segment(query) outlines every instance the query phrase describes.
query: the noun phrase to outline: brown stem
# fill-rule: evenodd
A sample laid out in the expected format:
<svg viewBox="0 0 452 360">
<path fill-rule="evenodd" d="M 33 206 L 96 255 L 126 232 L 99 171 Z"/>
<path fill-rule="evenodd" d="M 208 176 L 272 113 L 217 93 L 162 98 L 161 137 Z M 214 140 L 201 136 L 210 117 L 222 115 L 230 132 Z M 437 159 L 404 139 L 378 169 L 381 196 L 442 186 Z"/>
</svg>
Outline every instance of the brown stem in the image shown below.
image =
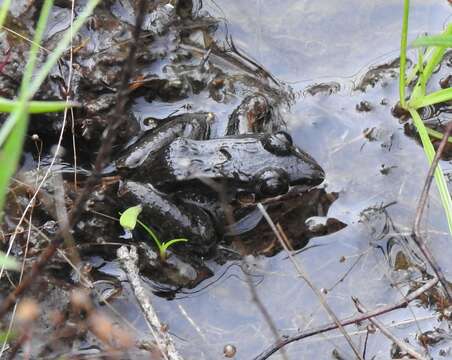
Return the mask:
<svg viewBox="0 0 452 360">
<path fill-rule="evenodd" d="M 435 278 L 426 283 L 418 289 L 412 292 L 396 303 L 391 305 L 384 306 L 356 316 L 347 320 L 342 320 L 340 323 L 343 327 L 361 322 L 370 318 L 378 316 L 404 307 L 409 303 L 414 300 L 437 284 L 439 279 Z M 264 360 L 269 358 L 273 354 L 285 346 L 293 342 L 297 341 L 336 329 L 339 327 L 336 323 L 330 323 L 320 327 L 300 332 L 291 336 L 286 335 L 278 342 L 273 344 L 252 360 Z"/>
</svg>

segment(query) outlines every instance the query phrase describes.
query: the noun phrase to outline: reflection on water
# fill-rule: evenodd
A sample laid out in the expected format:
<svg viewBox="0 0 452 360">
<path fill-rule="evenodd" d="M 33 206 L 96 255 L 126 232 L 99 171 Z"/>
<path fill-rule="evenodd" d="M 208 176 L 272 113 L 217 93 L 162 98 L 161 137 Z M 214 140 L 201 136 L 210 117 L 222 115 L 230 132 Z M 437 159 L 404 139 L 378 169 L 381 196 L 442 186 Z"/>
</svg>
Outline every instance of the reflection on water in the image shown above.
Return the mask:
<svg viewBox="0 0 452 360">
<path fill-rule="evenodd" d="M 228 31 L 233 37 L 236 44 L 268 69 L 278 78 L 291 83 L 304 79 L 317 82 L 320 78 L 337 76 L 344 77 L 354 76 L 359 70 L 375 63 L 380 63 L 382 58 L 389 56 L 397 56 L 402 13 L 401 2 L 397 0 L 385 0 L 363 1 L 357 0 L 335 1 L 283 0 L 276 2 L 257 0 L 248 0 L 245 5 L 239 0 L 227 1 L 204 1 L 205 8 L 213 14 L 228 19 Z M 410 2 L 412 7 L 410 19 L 410 39 L 424 32 L 436 32 L 442 29 L 450 10 L 447 1 L 427 0 L 415 0 Z"/>
</svg>

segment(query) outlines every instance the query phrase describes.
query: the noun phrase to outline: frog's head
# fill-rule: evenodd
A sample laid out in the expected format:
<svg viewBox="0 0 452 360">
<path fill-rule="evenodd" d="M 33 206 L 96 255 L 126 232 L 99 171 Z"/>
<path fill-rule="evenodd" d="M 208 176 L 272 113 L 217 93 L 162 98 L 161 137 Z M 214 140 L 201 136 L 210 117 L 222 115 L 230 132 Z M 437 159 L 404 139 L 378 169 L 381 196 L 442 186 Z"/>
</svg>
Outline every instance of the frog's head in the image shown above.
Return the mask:
<svg viewBox="0 0 452 360">
<path fill-rule="evenodd" d="M 285 132 L 281 131 L 273 134 L 267 134 L 262 137 L 260 141 L 263 148 L 268 154 L 266 160 L 262 162 L 263 168 L 255 174 L 253 179 L 255 195 L 259 198 L 266 198 L 284 194 L 287 192 L 290 186 L 301 185 L 308 187 L 319 185 L 323 182 L 325 175 L 323 170 L 317 162 L 308 154 L 293 144 L 291 136 Z"/>
<path fill-rule="evenodd" d="M 212 181 L 224 183 L 227 192 L 233 194 L 251 195 L 256 200 L 285 194 L 290 186 L 301 185 L 308 187 L 320 184 L 324 179 L 324 172 L 314 159 L 294 145 L 290 136 L 284 132 L 279 132 L 272 134 L 251 134 L 199 141 L 185 138 L 179 138 L 161 151 L 154 159 L 151 170 L 144 175 L 157 187 L 168 191 L 178 185 L 184 184 L 188 182 L 194 184 L 197 191 L 203 191 L 203 184 L 213 184 Z"/>
</svg>

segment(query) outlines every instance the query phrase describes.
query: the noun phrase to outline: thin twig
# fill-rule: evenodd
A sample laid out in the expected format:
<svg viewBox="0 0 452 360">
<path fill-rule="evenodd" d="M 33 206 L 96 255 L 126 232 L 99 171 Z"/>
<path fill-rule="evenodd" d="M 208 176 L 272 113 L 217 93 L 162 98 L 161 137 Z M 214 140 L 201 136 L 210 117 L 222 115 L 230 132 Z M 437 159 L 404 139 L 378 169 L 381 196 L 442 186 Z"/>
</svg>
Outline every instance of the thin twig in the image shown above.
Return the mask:
<svg viewBox="0 0 452 360">
<path fill-rule="evenodd" d="M 427 282 L 421 287 L 410 293 L 394 304 L 383 306 L 362 314 L 356 316 L 347 320 L 342 320 L 340 324 L 344 327 L 352 324 L 356 324 L 373 317 L 379 316 L 400 308 L 404 308 L 408 304 L 433 287 L 438 283 L 437 277 Z M 286 335 L 280 342 L 273 344 L 252 360 L 264 360 L 269 358 L 273 354 L 283 347 L 293 342 L 297 341 L 336 329 L 339 327 L 336 323 L 330 323 L 320 327 L 300 332 L 291 336 Z"/>
<path fill-rule="evenodd" d="M 126 246 L 123 246 L 117 250 L 117 255 L 120 261 L 121 266 L 125 272 L 131 286 L 134 294 L 144 314 L 150 331 L 153 336 L 162 355 L 167 360 L 183 360 L 183 358 L 179 355 L 171 338 L 167 331 L 164 331 L 161 323 L 150 301 L 149 297 L 146 293 L 141 283 L 139 275 L 139 271 L 137 266 L 138 258 L 136 247 L 132 246 L 129 252 Z"/>
<path fill-rule="evenodd" d="M 419 200 L 412 232 L 412 238 L 437 276 L 443 287 L 449 300 L 452 301 L 452 293 L 447 281 L 440 267 L 436 261 L 433 255 L 427 246 L 421 234 L 420 226 L 424 211 L 427 203 L 429 191 L 433 180 L 435 171 L 444 150 L 447 144 L 447 140 L 452 131 L 452 122 L 449 122 L 446 128 L 446 130 L 428 172 L 421 195 Z"/>
<path fill-rule="evenodd" d="M 293 256 L 288 246 L 289 242 L 283 231 L 278 231 L 278 230 L 262 204 L 258 203 L 258 207 L 261 212 L 276 236 L 289 257 L 296 270 L 300 276 L 312 290 L 318 298 L 322 306 L 323 307 L 342 333 L 352 349 L 357 359 L 363 360 L 361 354 L 356 346 L 353 342 L 350 336 L 345 330 L 340 321 L 336 315 L 327 302 L 324 296 L 321 292 L 310 280 L 307 274 L 297 260 Z"/>
<path fill-rule="evenodd" d="M 412 347 L 408 343 L 404 342 L 399 339 L 388 330 L 386 326 L 377 319 L 369 318 L 369 321 L 376 327 L 389 339 L 397 345 L 401 349 L 416 359 L 421 360 L 427 360 L 427 357 L 421 354 Z M 356 308 L 362 313 L 366 313 L 367 309 L 361 304 L 357 298 L 353 298 Z"/>
</svg>

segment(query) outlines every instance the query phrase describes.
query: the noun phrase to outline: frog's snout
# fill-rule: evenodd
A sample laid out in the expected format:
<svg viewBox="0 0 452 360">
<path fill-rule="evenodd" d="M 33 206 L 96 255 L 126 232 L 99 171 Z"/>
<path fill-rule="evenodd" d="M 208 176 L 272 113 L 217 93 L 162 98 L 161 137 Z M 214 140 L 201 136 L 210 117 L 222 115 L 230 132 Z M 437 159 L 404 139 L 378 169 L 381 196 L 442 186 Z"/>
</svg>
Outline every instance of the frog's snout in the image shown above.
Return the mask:
<svg viewBox="0 0 452 360">
<path fill-rule="evenodd" d="M 307 184 L 311 186 L 316 186 L 321 184 L 325 179 L 325 173 L 323 169 L 316 163 L 312 165 L 312 175 L 309 177 L 305 179 L 305 184 Z"/>
<path fill-rule="evenodd" d="M 296 181 L 297 184 L 313 186 L 320 185 L 324 181 L 325 177 L 325 173 L 322 167 L 318 164 L 316 160 L 307 153 L 298 148 L 294 145 L 293 150 L 297 158 L 303 162 L 302 171 L 302 175 L 298 182 Z"/>
</svg>

